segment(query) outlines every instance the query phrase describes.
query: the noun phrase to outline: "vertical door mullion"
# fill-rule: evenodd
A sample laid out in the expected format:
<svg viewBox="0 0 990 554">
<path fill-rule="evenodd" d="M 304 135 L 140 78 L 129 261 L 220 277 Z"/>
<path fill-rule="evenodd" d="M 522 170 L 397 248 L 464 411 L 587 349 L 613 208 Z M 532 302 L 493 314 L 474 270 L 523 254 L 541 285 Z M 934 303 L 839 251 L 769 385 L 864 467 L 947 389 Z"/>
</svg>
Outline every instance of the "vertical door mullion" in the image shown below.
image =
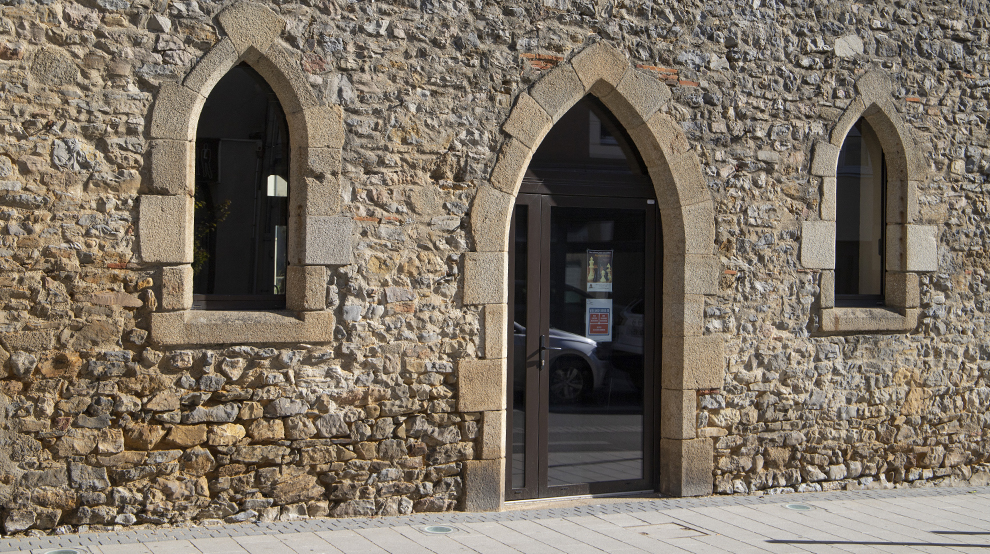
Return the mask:
<svg viewBox="0 0 990 554">
<path fill-rule="evenodd" d="M 540 229 L 540 237 L 539 248 L 532 249 L 541 253 L 538 265 L 540 269 L 539 285 L 539 311 L 541 322 L 539 329 L 539 335 L 545 337 L 546 345 L 549 346 L 549 324 L 550 316 L 549 312 L 550 296 L 550 261 L 551 257 L 550 246 L 552 227 L 552 208 L 554 204 L 552 196 L 542 195 L 541 200 L 540 218 L 539 225 L 533 225 Z M 547 367 L 540 368 L 539 375 L 539 392 L 538 397 L 541 404 L 538 411 L 539 421 L 539 478 L 540 496 L 546 496 L 549 488 L 548 475 L 549 411 L 549 384 L 550 370 L 549 363 Z M 549 352 L 545 352 L 545 356 L 549 361 Z"/>
<path fill-rule="evenodd" d="M 539 428 L 540 422 L 541 396 L 540 398 L 539 336 L 542 323 L 541 304 L 541 224 L 541 197 L 527 194 L 529 208 L 528 237 L 527 295 L 526 376 L 526 488 L 528 497 L 535 498 L 540 495 L 540 450 L 541 438 Z"/>
</svg>

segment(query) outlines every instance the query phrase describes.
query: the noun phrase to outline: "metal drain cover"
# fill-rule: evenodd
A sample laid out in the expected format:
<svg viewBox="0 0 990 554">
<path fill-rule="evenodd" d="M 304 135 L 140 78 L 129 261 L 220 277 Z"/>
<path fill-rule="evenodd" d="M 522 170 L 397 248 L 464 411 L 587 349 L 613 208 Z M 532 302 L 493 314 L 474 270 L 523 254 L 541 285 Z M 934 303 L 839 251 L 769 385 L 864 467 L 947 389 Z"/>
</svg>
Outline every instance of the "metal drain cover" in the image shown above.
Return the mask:
<svg viewBox="0 0 990 554">
<path fill-rule="evenodd" d="M 422 528 L 423 531 L 430 534 L 448 534 L 453 533 L 457 531 L 457 529 L 453 527 L 444 525 L 433 525 Z"/>
<path fill-rule="evenodd" d="M 791 510 L 800 511 L 809 511 L 813 509 L 813 507 L 805 504 L 786 504 L 784 507 Z"/>
</svg>

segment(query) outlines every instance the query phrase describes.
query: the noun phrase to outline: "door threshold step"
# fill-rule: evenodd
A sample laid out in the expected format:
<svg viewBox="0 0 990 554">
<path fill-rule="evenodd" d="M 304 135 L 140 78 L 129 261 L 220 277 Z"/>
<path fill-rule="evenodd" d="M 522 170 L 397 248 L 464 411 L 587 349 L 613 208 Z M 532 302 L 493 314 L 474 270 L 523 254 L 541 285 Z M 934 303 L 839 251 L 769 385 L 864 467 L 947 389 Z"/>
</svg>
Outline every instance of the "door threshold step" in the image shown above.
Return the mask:
<svg viewBox="0 0 990 554">
<path fill-rule="evenodd" d="M 650 490 L 570 496 L 547 498 L 516 500 L 507 500 L 504 504 L 504 511 L 538 509 L 544 505 L 548 508 L 555 508 L 599 504 L 609 504 L 629 501 L 633 499 L 654 499 L 664 497 L 660 493 Z"/>
</svg>

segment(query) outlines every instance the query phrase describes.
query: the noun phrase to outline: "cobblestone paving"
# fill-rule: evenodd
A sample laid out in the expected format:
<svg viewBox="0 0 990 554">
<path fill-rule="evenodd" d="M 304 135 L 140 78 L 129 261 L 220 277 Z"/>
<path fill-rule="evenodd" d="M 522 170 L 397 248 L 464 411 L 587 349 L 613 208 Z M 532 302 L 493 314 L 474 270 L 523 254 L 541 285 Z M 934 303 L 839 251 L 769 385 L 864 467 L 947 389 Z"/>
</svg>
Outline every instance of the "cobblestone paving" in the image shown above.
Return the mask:
<svg viewBox="0 0 990 554">
<path fill-rule="evenodd" d="M 321 519 L 184 528 L 131 530 L 45 537 L 0 539 L 0 552 L 46 553 L 57 548 L 74 548 L 90 554 L 255 553 L 437 553 L 542 553 L 724 552 L 970 552 L 990 548 L 990 487 L 949 487 L 794 494 L 756 497 L 738 495 L 680 499 L 561 501 L 561 507 L 519 508 L 497 513 L 449 513 L 377 518 Z M 444 525 L 455 527 L 454 533 L 443 535 L 426 533 L 425 526 Z"/>
</svg>

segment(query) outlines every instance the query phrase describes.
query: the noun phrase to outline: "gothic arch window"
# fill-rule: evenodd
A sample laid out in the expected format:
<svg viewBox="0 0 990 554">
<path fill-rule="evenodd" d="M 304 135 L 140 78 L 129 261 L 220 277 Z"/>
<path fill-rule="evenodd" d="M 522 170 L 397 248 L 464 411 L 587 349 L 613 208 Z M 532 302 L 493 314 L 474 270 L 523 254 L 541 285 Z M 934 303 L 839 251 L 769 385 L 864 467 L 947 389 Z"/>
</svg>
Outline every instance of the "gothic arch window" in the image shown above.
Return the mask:
<svg viewBox="0 0 990 554">
<path fill-rule="evenodd" d="M 161 345 L 176 345 L 323 342 L 333 340 L 334 313 L 327 301 L 327 284 L 331 268 L 352 263 L 353 220 L 341 210 L 344 201 L 339 180 L 341 149 L 344 142 L 342 110 L 319 101 L 295 58 L 276 41 L 286 22 L 262 3 L 240 1 L 230 4 L 216 16 L 225 36 L 190 69 L 181 82 L 164 81 L 156 93 L 148 127 L 148 180 L 140 200 L 136 234 L 140 262 L 156 269 L 161 300 L 150 321 L 151 339 Z"/>
<path fill-rule="evenodd" d="M 801 265 L 820 272 L 819 318 L 810 325 L 813 331 L 825 333 L 901 332 L 915 330 L 920 312 L 920 275 L 938 270 L 938 228 L 931 217 L 920 214 L 917 195 L 919 186 L 930 179 L 930 168 L 893 100 L 893 85 L 884 72 L 870 71 L 861 76 L 856 83 L 857 97 L 853 98 L 833 127 L 828 138 L 815 142 L 810 173 L 821 179 L 822 193 L 819 213 L 801 223 Z"/>
<path fill-rule="evenodd" d="M 287 258 L 289 141 L 287 121 L 280 103 L 268 83 L 249 66 L 242 63 L 229 71 L 217 84 L 206 100 L 199 119 L 196 138 L 193 282 L 194 309 L 281 309 L 285 307 Z"/>
<path fill-rule="evenodd" d="M 883 306 L 885 237 L 886 171 L 883 152 L 875 133 L 867 121 L 861 118 L 849 131 L 840 149 L 836 178 L 835 306 Z"/>
</svg>

